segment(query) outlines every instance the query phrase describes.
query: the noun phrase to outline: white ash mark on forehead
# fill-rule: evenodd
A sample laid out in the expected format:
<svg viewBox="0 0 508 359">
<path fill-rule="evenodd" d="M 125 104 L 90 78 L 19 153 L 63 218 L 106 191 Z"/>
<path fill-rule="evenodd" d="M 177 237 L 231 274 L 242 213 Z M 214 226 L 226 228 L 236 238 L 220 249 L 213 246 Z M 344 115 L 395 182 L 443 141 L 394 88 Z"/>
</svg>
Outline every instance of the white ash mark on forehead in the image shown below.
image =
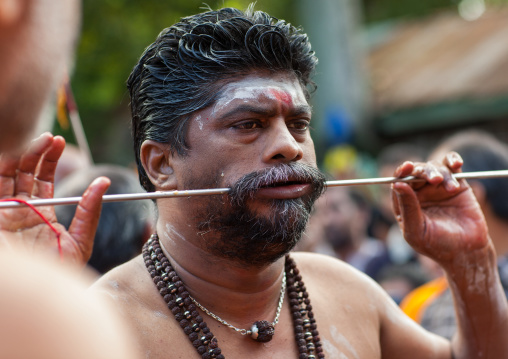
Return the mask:
<svg viewBox="0 0 508 359">
<path fill-rule="evenodd" d="M 219 112 L 228 107 L 233 101 L 238 100 L 245 102 L 255 99 L 262 94 L 269 95 L 273 100 L 273 95 L 263 87 L 255 86 L 250 87 L 244 87 L 236 88 L 225 91 L 224 95 L 225 97 L 218 100 L 214 107 L 212 114 Z"/>
<path fill-rule="evenodd" d="M 195 118 L 196 123 L 197 123 L 200 130 L 202 131 L 204 127 L 204 125 L 201 115 L 197 115 Z"/>
</svg>

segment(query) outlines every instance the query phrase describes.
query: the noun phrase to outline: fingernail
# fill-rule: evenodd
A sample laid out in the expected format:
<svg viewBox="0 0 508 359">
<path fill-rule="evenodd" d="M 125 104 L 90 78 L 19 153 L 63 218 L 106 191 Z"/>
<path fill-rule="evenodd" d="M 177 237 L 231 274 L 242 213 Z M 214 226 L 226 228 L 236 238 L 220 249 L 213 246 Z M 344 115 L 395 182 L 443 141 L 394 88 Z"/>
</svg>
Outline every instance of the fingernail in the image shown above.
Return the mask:
<svg viewBox="0 0 508 359">
<path fill-rule="evenodd" d="M 462 163 L 463 161 L 461 157 L 458 153 L 454 152 L 452 152 L 447 154 L 447 159 L 448 163 L 452 164 L 458 162 Z"/>
<path fill-rule="evenodd" d="M 433 179 L 437 177 L 441 177 L 441 175 L 438 171 L 434 170 L 432 170 L 429 175 L 429 179 Z"/>
<path fill-rule="evenodd" d="M 454 191 L 460 188 L 460 184 L 458 182 L 455 178 L 452 178 L 451 180 L 447 182 L 446 186 L 447 190 Z"/>
</svg>

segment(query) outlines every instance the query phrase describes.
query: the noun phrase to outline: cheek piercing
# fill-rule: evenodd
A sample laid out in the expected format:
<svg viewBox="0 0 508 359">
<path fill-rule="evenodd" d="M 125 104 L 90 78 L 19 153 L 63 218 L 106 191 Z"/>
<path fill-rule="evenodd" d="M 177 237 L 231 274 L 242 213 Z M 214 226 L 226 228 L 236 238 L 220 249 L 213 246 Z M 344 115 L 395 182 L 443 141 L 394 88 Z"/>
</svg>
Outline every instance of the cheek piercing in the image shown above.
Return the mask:
<svg viewBox="0 0 508 359">
<path fill-rule="evenodd" d="M 166 198 L 224 194 L 230 192 L 230 188 L 216 188 L 212 189 L 181 190 L 171 191 L 161 191 L 142 193 L 104 195 L 102 198 L 102 203 L 134 200 Z M 389 177 L 361 179 L 341 180 L 334 180 L 325 182 L 326 187 L 331 187 L 360 185 L 390 184 L 397 182 L 425 182 L 425 180 L 416 178 L 412 176 L 401 178 Z M 0 202 L 0 209 L 9 208 L 14 208 L 30 206 L 57 205 L 78 204 L 82 197 L 68 197 L 66 198 L 35 199 L 20 203 L 14 199 L 5 199 Z M 462 179 L 501 178 L 508 177 L 508 170 L 498 170 L 496 171 L 484 171 L 456 173 L 452 175 L 455 180 Z"/>
</svg>

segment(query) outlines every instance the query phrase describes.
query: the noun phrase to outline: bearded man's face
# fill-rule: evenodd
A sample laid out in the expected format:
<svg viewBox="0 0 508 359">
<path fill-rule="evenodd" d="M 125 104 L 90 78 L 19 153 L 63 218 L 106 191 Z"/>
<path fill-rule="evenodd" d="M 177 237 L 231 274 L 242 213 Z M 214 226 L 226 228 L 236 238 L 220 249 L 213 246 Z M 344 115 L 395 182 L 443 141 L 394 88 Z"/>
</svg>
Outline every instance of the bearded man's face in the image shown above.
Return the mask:
<svg viewBox="0 0 508 359">
<path fill-rule="evenodd" d="M 314 147 L 309 131 L 311 110 L 301 86 L 294 74 L 257 71 L 235 79 L 222 86 L 213 105 L 194 114 L 189 122 L 187 139 L 190 150 L 174 167 L 178 177 L 178 189 L 189 189 L 231 187 L 232 191 L 228 195 L 202 197 L 188 210 L 197 226 L 204 248 L 220 257 L 231 259 L 246 265 L 262 265 L 277 260 L 291 249 L 300 238 L 305 228 L 313 203 L 323 191 L 324 177 L 316 168 Z"/>
</svg>

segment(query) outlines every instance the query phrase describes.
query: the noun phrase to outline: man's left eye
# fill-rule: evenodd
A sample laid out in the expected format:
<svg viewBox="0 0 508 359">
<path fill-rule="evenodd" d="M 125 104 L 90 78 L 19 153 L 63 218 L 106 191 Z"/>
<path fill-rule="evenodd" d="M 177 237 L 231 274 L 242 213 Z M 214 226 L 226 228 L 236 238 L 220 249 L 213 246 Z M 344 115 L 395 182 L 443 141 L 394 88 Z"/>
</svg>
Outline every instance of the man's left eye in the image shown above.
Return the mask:
<svg viewBox="0 0 508 359">
<path fill-rule="evenodd" d="M 307 130 L 309 126 L 309 121 L 305 120 L 298 120 L 300 121 L 295 121 L 288 124 L 288 128 L 290 128 L 298 130 Z"/>
</svg>

